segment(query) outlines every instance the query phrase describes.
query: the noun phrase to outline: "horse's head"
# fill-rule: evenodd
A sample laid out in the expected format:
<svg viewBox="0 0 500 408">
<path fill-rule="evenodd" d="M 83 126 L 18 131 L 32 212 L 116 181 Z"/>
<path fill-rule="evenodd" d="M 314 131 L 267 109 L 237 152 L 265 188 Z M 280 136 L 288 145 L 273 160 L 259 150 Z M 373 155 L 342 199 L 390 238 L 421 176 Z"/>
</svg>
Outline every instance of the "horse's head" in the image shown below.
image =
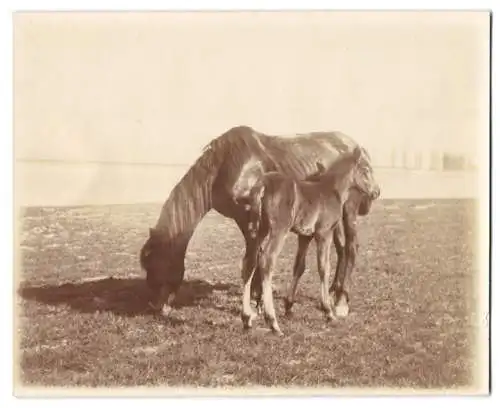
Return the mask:
<svg viewBox="0 0 500 408">
<path fill-rule="evenodd" d="M 184 253 L 178 249 L 163 231 L 152 228 L 149 229 L 149 237 L 143 246 L 140 252 L 140 261 L 141 267 L 146 271 L 146 281 L 150 291 L 149 303 L 152 308 L 157 311 L 161 310 L 166 301 L 169 309 L 172 301 L 183 281 L 185 268 L 184 263 Z"/>
</svg>

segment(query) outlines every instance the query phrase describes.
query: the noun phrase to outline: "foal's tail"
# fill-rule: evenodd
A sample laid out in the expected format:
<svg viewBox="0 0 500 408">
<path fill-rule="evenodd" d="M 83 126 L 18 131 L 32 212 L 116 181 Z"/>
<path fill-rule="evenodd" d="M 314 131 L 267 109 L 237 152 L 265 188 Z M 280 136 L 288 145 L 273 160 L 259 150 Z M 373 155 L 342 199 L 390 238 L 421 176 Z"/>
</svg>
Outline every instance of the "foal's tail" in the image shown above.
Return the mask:
<svg viewBox="0 0 500 408">
<path fill-rule="evenodd" d="M 265 187 L 264 183 L 260 181 L 254 185 L 250 191 L 248 198 L 248 205 L 247 209 L 249 217 L 249 230 L 252 237 L 256 238 L 258 234 L 262 224 L 263 212 L 263 199 Z"/>
<path fill-rule="evenodd" d="M 251 237 L 256 238 L 260 227 L 262 224 L 262 202 L 265 186 L 265 172 L 261 162 L 257 160 L 249 160 L 242 170 L 241 173 L 232 188 L 233 199 L 237 205 L 243 207 L 247 216 L 248 228 Z"/>
<path fill-rule="evenodd" d="M 263 210 L 263 199 L 265 187 L 262 177 L 255 182 L 256 183 L 243 193 L 235 194 L 235 200 L 236 204 L 245 210 L 248 230 L 252 238 L 256 238 L 262 224 Z"/>
</svg>

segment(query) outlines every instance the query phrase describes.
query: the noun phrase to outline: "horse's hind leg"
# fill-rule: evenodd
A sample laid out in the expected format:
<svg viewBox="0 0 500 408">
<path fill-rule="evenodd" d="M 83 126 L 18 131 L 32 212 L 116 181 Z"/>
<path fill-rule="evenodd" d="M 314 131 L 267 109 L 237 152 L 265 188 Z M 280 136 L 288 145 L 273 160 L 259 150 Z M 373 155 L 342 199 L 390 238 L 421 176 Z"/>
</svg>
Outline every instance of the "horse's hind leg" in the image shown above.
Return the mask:
<svg viewBox="0 0 500 408">
<path fill-rule="evenodd" d="M 305 270 L 307 251 L 310 243 L 312 239 L 312 236 L 307 236 L 299 235 L 298 240 L 298 245 L 297 252 L 294 264 L 292 282 L 289 288 L 289 290 L 284 302 L 285 306 L 285 311 L 286 315 L 290 316 L 292 307 L 295 302 L 296 295 L 299 281 L 303 274 Z"/>
<path fill-rule="evenodd" d="M 334 318 L 330 302 L 328 287 L 330 271 L 330 252 L 332 240 L 332 232 L 316 237 L 317 249 L 317 254 L 318 272 L 320 277 L 321 301 L 322 308 L 325 313 L 328 320 L 333 320 Z"/>
<path fill-rule="evenodd" d="M 264 317 L 269 326 L 276 334 L 281 335 L 283 334 L 278 324 L 275 312 L 272 289 L 272 276 L 276 262 L 284 242 L 286 235 L 286 230 L 282 231 L 272 232 L 264 246 L 263 251 L 259 257 L 259 261 L 261 268 L 261 272 L 263 295 Z"/>
</svg>

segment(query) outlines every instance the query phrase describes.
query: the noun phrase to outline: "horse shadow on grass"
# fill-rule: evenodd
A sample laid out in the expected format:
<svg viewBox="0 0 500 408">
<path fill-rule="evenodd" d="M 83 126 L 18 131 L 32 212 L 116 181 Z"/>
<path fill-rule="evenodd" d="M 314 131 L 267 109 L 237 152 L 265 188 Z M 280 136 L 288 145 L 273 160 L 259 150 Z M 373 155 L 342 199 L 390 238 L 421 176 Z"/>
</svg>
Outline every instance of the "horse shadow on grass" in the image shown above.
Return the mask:
<svg viewBox="0 0 500 408">
<path fill-rule="evenodd" d="M 23 299 L 32 300 L 49 305 L 55 306 L 68 305 L 71 309 L 82 313 L 111 312 L 117 315 L 134 316 L 154 314 L 148 306 L 148 289 L 144 279 L 126 279 L 108 278 L 95 281 L 74 283 L 67 283 L 60 285 L 35 286 L 23 285 L 18 292 Z M 215 291 L 225 291 L 232 295 L 239 294 L 239 287 L 233 284 L 219 283 L 212 283 L 198 279 L 185 281 L 180 288 L 173 306 L 177 308 L 196 305 L 201 303 L 210 302 L 209 296 Z"/>
</svg>

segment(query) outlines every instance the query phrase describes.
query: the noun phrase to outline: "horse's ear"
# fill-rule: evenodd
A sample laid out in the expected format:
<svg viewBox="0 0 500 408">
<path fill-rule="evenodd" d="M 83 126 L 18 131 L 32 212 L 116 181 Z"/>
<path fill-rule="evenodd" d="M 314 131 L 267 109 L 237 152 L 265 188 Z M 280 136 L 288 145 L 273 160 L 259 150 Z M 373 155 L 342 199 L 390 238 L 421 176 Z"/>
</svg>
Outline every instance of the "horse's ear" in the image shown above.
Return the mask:
<svg viewBox="0 0 500 408">
<path fill-rule="evenodd" d="M 356 162 L 358 162 L 360 160 L 361 156 L 361 150 L 359 146 L 356 146 L 353 152 L 353 157 Z"/>
<path fill-rule="evenodd" d="M 158 232 L 155 228 L 149 228 L 149 232 L 150 238 L 154 238 L 158 237 L 159 233 Z"/>
<path fill-rule="evenodd" d="M 322 163 L 318 161 L 316 164 L 319 174 L 322 174 L 326 172 L 326 168 L 325 167 Z"/>
</svg>

